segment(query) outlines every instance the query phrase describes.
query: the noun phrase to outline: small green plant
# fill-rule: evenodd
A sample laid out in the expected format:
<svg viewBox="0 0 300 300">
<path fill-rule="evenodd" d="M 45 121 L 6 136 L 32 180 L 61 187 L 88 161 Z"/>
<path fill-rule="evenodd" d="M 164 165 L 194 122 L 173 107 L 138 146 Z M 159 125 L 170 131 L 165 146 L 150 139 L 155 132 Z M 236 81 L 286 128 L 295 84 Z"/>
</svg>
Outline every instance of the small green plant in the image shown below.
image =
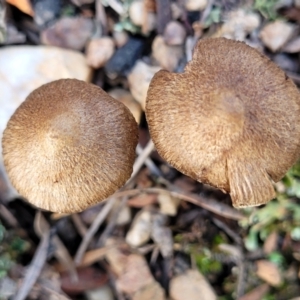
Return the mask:
<svg viewBox="0 0 300 300">
<path fill-rule="evenodd" d="M 279 16 L 276 9 L 276 5 L 278 2 L 278 0 L 255 0 L 254 8 L 260 12 L 266 19 L 270 20 L 274 20 L 278 18 Z"/>
<path fill-rule="evenodd" d="M 0 223 L 0 279 L 6 277 L 7 273 L 15 263 L 15 262 L 20 255 L 29 249 L 29 243 L 17 236 L 16 236 L 15 232 L 11 231 L 7 231 L 5 227 Z"/>
</svg>

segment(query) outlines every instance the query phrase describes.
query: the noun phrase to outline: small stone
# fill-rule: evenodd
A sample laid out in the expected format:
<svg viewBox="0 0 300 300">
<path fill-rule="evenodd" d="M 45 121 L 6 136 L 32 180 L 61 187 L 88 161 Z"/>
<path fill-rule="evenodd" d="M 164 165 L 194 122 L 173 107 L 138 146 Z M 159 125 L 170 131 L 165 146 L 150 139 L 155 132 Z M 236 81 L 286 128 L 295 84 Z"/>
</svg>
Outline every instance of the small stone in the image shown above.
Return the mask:
<svg viewBox="0 0 300 300">
<path fill-rule="evenodd" d="M 254 31 L 259 27 L 261 22 L 260 17 L 257 13 L 251 12 L 246 11 L 242 9 L 238 9 L 229 13 L 225 16 L 224 23 L 218 31 L 214 35 L 214 37 L 224 37 L 241 41 L 245 41 L 247 35 Z"/>
<path fill-rule="evenodd" d="M 113 300 L 115 299 L 112 291 L 110 287 L 111 286 L 105 285 L 97 289 L 91 290 L 89 290 L 84 293 L 86 297 L 87 300 L 100 300 L 98 299 L 105 300 Z"/>
<path fill-rule="evenodd" d="M 125 31 L 119 31 L 115 30 L 114 32 L 113 30 L 113 36 L 115 43 L 117 47 L 118 48 L 119 48 L 125 45 L 127 42 L 129 38 L 128 33 Z"/>
<path fill-rule="evenodd" d="M 143 110 L 145 109 L 145 105 L 147 93 L 149 86 L 151 80 L 155 73 L 159 71 L 162 68 L 148 65 L 142 61 L 138 60 L 130 72 L 128 76 L 129 89 L 135 100 L 142 106 Z"/>
<path fill-rule="evenodd" d="M 275 55 L 274 54 L 273 60 L 279 67 L 285 71 L 296 72 L 294 73 L 298 72 L 299 68 L 299 62 L 298 58 L 292 57 L 289 55 L 283 53 L 279 53 Z"/>
<path fill-rule="evenodd" d="M 289 42 L 285 45 L 282 51 L 284 52 L 291 53 L 296 53 L 300 52 L 300 36 L 297 37 Z"/>
<path fill-rule="evenodd" d="M 144 244 L 150 239 L 152 227 L 152 216 L 150 211 L 146 210 L 142 210 L 141 212 L 136 215 L 130 229 L 127 234 L 126 237 L 126 242 L 133 247 L 138 247 Z"/>
<path fill-rule="evenodd" d="M 164 290 L 163 289 L 156 281 L 153 281 L 153 282 L 142 289 L 141 289 L 134 294 L 132 298 L 132 300 L 164 300 L 166 299 Z"/>
<path fill-rule="evenodd" d="M 173 72 L 179 64 L 180 59 L 182 59 L 184 53 L 183 51 L 183 47 L 181 46 L 170 46 L 166 44 L 163 37 L 158 35 L 157 35 L 154 40 L 152 46 L 152 54 L 153 56 L 162 68 L 167 70 L 171 72 Z"/>
<path fill-rule="evenodd" d="M 163 214 L 171 216 L 175 216 L 177 214 L 177 210 L 180 203 L 180 199 L 175 198 L 168 194 L 166 194 L 161 193 L 158 197 L 158 201 L 160 208 L 160 212 Z"/>
<path fill-rule="evenodd" d="M 112 56 L 114 53 L 115 47 L 113 39 L 109 37 L 101 37 L 103 38 L 93 39 L 87 44 L 86 53 L 87 64 L 92 67 L 96 69 L 103 67 L 106 63 Z"/>
<path fill-rule="evenodd" d="M 201 11 L 205 9 L 207 5 L 207 0 L 186 0 L 185 3 L 185 7 L 187 11 Z"/>
<path fill-rule="evenodd" d="M 144 22 L 145 9 L 144 8 L 144 2 L 139 0 L 135 0 L 137 1 L 133 1 L 129 9 L 129 16 L 133 24 L 137 26 L 142 26 Z"/>
<path fill-rule="evenodd" d="M 54 20 L 59 14 L 61 9 L 61 0 L 37 0 L 35 1 L 34 2 L 34 19 L 36 24 L 40 26 L 43 26 L 49 22 Z"/>
<path fill-rule="evenodd" d="M 199 271 L 195 270 L 189 270 L 184 273 L 178 276 L 173 277 L 170 282 L 170 295 L 173 300 L 216 300 L 217 297 L 213 289 L 206 279 Z"/>
<path fill-rule="evenodd" d="M 166 43 L 167 44 L 172 46 L 177 45 L 181 45 L 184 43 L 186 36 L 186 31 L 184 27 L 180 22 L 176 21 L 172 21 L 167 24 L 167 25 L 164 32 L 164 39 Z"/>
<path fill-rule="evenodd" d="M 63 17 L 55 23 L 50 27 L 41 32 L 41 40 L 43 44 L 47 45 L 51 45 L 63 48 L 66 48 L 76 50 L 82 50 L 93 33 L 94 28 L 94 24 L 92 20 L 87 18 L 81 17 Z"/>
<path fill-rule="evenodd" d="M 269 261 L 265 260 L 260 260 L 256 262 L 257 271 L 256 272 L 257 276 L 263 280 L 267 283 L 274 287 L 279 286 L 282 282 L 282 278 L 279 270 L 277 266 L 273 263 Z"/>
<path fill-rule="evenodd" d="M 113 215 L 114 217 L 114 215 L 117 209 L 121 211 L 118 211 L 118 216 L 116 220 L 115 219 L 115 224 L 119 226 L 126 225 L 131 222 L 131 212 L 130 208 L 126 205 L 124 206 L 120 209 L 120 206 L 121 200 L 117 199 L 114 204 L 113 208 L 111 212 L 108 216 L 108 222 L 109 224 Z"/>
<path fill-rule="evenodd" d="M 260 33 L 260 37 L 265 46 L 271 50 L 273 52 L 275 52 L 281 49 L 290 39 L 293 35 L 295 28 L 295 26 L 289 23 L 281 21 L 276 21 L 266 25 L 261 31 Z"/>
<path fill-rule="evenodd" d="M 117 100 L 118 100 L 121 102 L 130 110 L 134 117 L 137 123 L 139 124 L 141 119 L 142 109 L 139 103 L 136 102 L 130 92 L 124 89 L 120 88 L 115 88 L 111 90 L 107 93 L 110 95 Z"/>
<path fill-rule="evenodd" d="M 169 258 L 173 256 L 173 245 L 174 243 L 171 229 L 160 222 L 162 220 L 155 220 L 161 218 L 159 217 L 164 215 L 157 214 L 153 216 L 153 222 L 151 236 L 154 242 L 158 245 L 160 252 L 164 258 Z"/>
</svg>

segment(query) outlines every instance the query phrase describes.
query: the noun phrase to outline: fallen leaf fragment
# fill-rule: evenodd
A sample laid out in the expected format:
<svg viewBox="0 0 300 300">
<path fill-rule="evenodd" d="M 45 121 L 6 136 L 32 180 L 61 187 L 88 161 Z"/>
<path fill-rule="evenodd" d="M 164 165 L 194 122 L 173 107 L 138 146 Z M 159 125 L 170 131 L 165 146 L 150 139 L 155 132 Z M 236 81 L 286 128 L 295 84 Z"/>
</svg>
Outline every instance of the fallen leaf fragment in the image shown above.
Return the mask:
<svg viewBox="0 0 300 300">
<path fill-rule="evenodd" d="M 150 271 L 147 263 L 144 257 L 140 255 L 136 254 L 130 254 L 127 259 L 123 273 L 119 277 L 116 282 L 119 289 L 125 293 L 129 294 L 133 294 L 137 292 L 153 282 L 155 281 Z"/>
<path fill-rule="evenodd" d="M 273 263 L 267 260 L 260 260 L 256 262 L 257 271 L 256 272 L 257 276 L 272 286 L 279 286 L 282 282 L 282 278 L 279 270 L 277 266 Z"/>
<path fill-rule="evenodd" d="M 63 273 L 61 276 L 61 287 L 63 291 L 69 295 L 76 295 L 81 293 L 87 290 L 94 289 L 101 286 L 105 285 L 107 283 L 108 279 L 107 275 L 95 268 L 89 267 L 88 268 L 80 269 L 77 272 L 78 276 L 78 280 L 74 280 L 70 277 L 68 273 Z"/>
<path fill-rule="evenodd" d="M 217 298 L 215 293 L 213 289 L 206 279 L 199 271 L 195 270 L 188 270 L 188 271 L 180 275 L 173 278 L 170 282 L 170 295 L 172 300 L 216 300 Z"/>
<path fill-rule="evenodd" d="M 243 296 L 238 299 L 239 300 L 259 300 L 263 299 L 263 297 L 267 294 L 270 289 L 269 285 L 265 284 L 263 284 L 252 290 Z"/>
<path fill-rule="evenodd" d="M 29 16 L 34 16 L 34 12 L 31 4 L 29 0 L 6 0 L 6 2 L 16 7 L 20 10 L 26 14 L 31 15 Z"/>
<path fill-rule="evenodd" d="M 162 300 L 166 299 L 165 297 L 165 293 L 162 287 L 155 281 L 153 281 L 153 282 L 142 289 L 141 289 L 134 294 L 132 298 L 132 300 Z"/>
</svg>

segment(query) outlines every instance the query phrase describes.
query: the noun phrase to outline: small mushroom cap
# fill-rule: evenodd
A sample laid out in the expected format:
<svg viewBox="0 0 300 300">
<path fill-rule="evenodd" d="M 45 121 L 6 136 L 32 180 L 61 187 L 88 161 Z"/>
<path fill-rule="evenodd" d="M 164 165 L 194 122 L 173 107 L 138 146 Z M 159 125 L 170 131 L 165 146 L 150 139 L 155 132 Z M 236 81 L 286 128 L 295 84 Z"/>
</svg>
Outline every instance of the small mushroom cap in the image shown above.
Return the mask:
<svg viewBox="0 0 300 300">
<path fill-rule="evenodd" d="M 55 212 L 66 213 L 78 212 L 98 203 L 112 194 L 123 185 L 130 178 L 135 157 L 135 150 L 138 140 L 138 126 L 130 111 L 121 103 L 111 97 L 97 86 L 73 79 L 62 79 L 44 85 L 32 92 L 16 111 L 9 121 L 4 133 L 2 142 L 4 163 L 9 177 L 12 183 L 18 191 L 22 195 L 31 203 L 38 207 Z"/>
<path fill-rule="evenodd" d="M 221 38 L 200 40 L 194 50 L 192 61 L 187 64 L 184 73 L 176 74 L 161 70 L 153 77 L 148 91 L 146 103 L 146 114 L 151 136 L 160 155 L 168 162 L 181 172 L 201 182 L 206 183 L 230 193 L 234 207 L 256 206 L 263 204 L 275 197 L 272 181 L 278 181 L 297 160 L 300 153 L 300 97 L 296 86 L 274 63 L 254 49 L 241 42 Z"/>
</svg>

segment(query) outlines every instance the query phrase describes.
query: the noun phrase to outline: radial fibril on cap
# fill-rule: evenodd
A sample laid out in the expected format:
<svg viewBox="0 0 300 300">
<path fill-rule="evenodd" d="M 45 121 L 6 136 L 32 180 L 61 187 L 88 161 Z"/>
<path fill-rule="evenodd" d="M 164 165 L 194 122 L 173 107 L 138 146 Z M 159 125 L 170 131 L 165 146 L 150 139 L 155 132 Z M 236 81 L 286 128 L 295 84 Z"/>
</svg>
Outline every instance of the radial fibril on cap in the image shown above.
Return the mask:
<svg viewBox="0 0 300 300">
<path fill-rule="evenodd" d="M 62 79 L 44 85 L 32 92 L 16 111 L 9 122 L 3 136 L 3 154 L 6 170 L 13 184 L 21 195 L 38 207 L 55 212 L 75 212 L 80 211 L 103 200 L 112 194 L 130 178 L 135 157 L 135 150 L 138 140 L 138 127 L 130 111 L 121 103 L 112 98 L 97 86 L 73 79 Z"/>
<path fill-rule="evenodd" d="M 199 181 L 217 187 L 230 194 L 235 207 L 253 206 L 263 204 L 275 197 L 275 192 L 271 181 L 279 181 L 291 166 L 298 160 L 300 152 L 300 100 L 299 93 L 295 85 L 274 63 L 254 49 L 241 42 L 220 38 L 201 40 L 195 47 L 192 61 L 187 64 L 184 73 L 176 74 L 161 70 L 153 77 L 148 92 L 146 106 L 146 115 L 151 135 L 157 149 L 162 157 L 181 172 Z"/>
</svg>

